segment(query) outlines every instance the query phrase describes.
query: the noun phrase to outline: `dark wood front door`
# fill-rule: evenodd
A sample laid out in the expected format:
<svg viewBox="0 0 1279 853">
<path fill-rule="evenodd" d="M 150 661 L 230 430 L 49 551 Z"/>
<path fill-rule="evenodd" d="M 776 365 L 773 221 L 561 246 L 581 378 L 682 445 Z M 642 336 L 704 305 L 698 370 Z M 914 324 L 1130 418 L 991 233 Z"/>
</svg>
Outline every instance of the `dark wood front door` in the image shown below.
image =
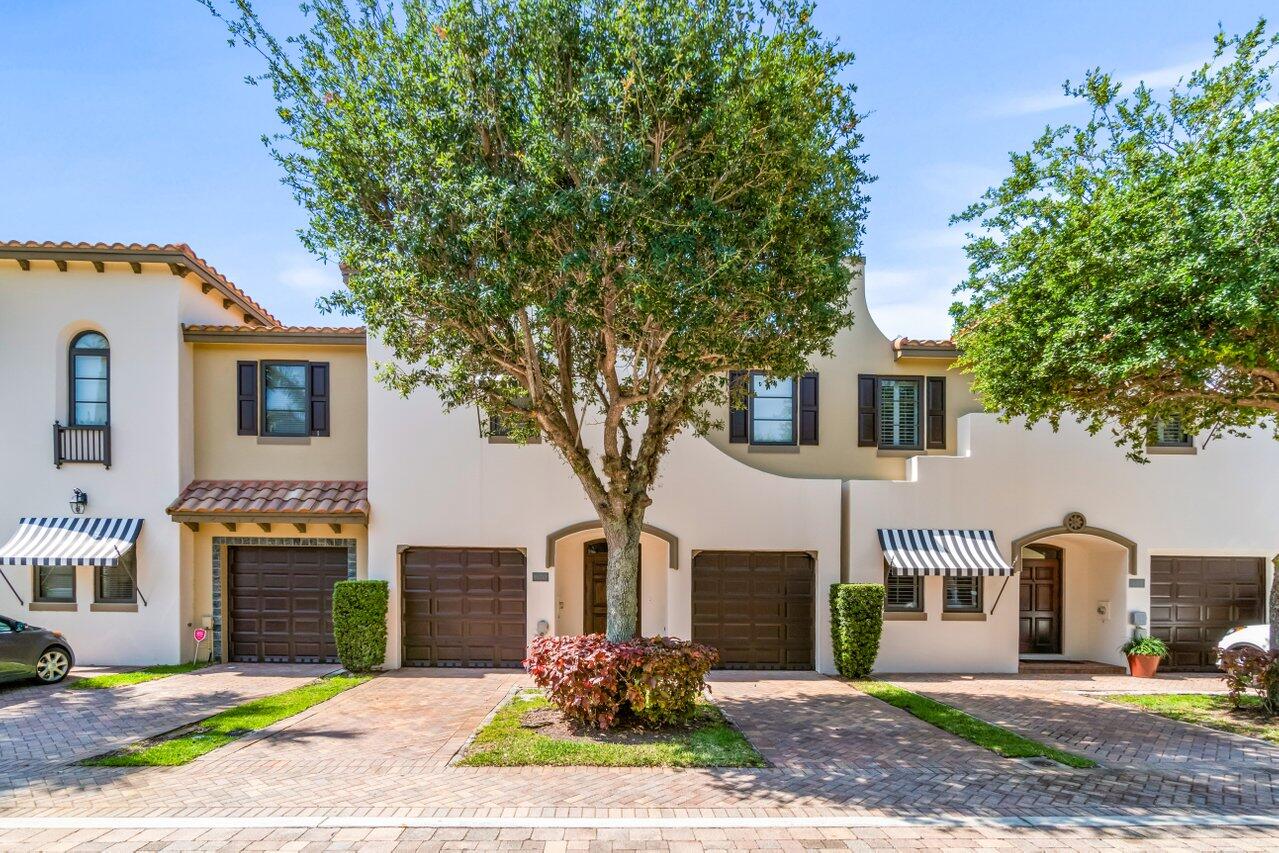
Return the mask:
<svg viewBox="0 0 1279 853">
<path fill-rule="evenodd" d="M 238 662 L 335 662 L 337 658 L 331 615 L 334 583 L 348 578 L 347 548 L 265 546 L 261 547 L 236 546 L 229 549 L 228 581 L 229 585 L 229 658 Z"/>
<path fill-rule="evenodd" d="M 584 567 L 585 588 L 584 593 L 584 612 L 583 633 L 590 634 L 607 632 L 607 544 L 601 540 L 585 544 Z M 635 635 L 641 636 L 642 598 L 642 577 L 637 576 L 637 603 Z"/>
<path fill-rule="evenodd" d="M 1045 554 L 1044 558 L 1023 558 L 1020 575 L 1019 653 L 1034 653 L 1053 654 L 1061 652 L 1061 550 L 1036 545 L 1036 550 Z"/>
<path fill-rule="evenodd" d="M 404 666 L 445 667 L 519 667 L 526 651 L 526 561 L 523 552 L 509 548 L 450 548 L 416 547 L 405 550 L 402 557 L 402 657 Z"/>
<path fill-rule="evenodd" d="M 1262 559 L 1242 557 L 1156 556 L 1151 558 L 1150 595 L 1150 634 L 1168 643 L 1169 655 L 1162 668 L 1170 670 L 1211 671 L 1216 669 L 1216 645 L 1231 627 L 1264 621 L 1265 603 L 1264 565 Z"/>
</svg>

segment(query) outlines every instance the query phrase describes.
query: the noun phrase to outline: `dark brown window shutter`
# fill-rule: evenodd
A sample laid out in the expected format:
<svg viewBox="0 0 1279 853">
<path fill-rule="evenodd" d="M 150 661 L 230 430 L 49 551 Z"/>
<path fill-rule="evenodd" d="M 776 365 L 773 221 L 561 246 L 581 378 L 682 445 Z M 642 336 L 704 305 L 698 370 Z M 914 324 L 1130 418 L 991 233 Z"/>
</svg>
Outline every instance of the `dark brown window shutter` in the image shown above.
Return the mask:
<svg viewBox="0 0 1279 853">
<path fill-rule="evenodd" d="M 945 422 L 946 424 L 945 401 L 946 380 L 944 376 L 938 377 L 926 377 L 926 448 L 931 449 L 944 449 L 946 445 Z"/>
<path fill-rule="evenodd" d="M 728 440 L 734 444 L 747 444 L 751 439 L 751 431 L 749 431 L 749 413 L 746 400 L 743 399 L 741 403 L 734 403 L 731 396 L 747 386 L 752 376 L 746 371 L 728 371 L 728 392 L 730 396 L 728 407 Z"/>
<path fill-rule="evenodd" d="M 858 380 L 858 403 L 857 436 L 858 446 L 877 446 L 877 418 L 878 406 L 877 383 L 875 376 L 859 375 Z"/>
<path fill-rule="evenodd" d="M 310 372 L 310 412 L 311 434 L 317 436 L 328 436 L 330 432 L 329 369 L 329 363 L 319 362 L 314 362 L 309 364 Z"/>
<path fill-rule="evenodd" d="M 803 375 L 799 382 L 799 404 L 798 408 L 799 426 L 799 445 L 818 445 L 818 426 L 819 422 L 818 409 L 818 375 L 815 371 Z"/>
<path fill-rule="evenodd" d="M 729 443 L 749 443 L 749 419 L 747 402 L 743 399 L 738 405 L 730 401 L 729 422 Z M 745 371 L 730 371 L 728 378 L 730 394 L 737 393 L 737 389 L 746 387 L 749 380 L 749 373 Z"/>
<path fill-rule="evenodd" d="M 257 435 L 257 416 L 258 408 L 257 399 L 258 363 L 254 361 L 237 361 L 237 435 Z"/>
</svg>

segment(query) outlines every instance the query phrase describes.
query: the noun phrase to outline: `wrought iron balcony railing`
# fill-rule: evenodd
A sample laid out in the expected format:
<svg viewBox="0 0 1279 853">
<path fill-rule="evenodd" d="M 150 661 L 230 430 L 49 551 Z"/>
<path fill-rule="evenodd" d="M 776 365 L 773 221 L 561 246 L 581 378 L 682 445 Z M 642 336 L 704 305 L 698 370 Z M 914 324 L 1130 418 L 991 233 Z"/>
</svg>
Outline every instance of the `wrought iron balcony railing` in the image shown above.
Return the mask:
<svg viewBox="0 0 1279 853">
<path fill-rule="evenodd" d="M 64 426 L 55 421 L 53 432 L 55 467 L 61 467 L 63 463 L 99 463 L 110 469 L 111 461 L 110 425 L 94 426 Z"/>
</svg>

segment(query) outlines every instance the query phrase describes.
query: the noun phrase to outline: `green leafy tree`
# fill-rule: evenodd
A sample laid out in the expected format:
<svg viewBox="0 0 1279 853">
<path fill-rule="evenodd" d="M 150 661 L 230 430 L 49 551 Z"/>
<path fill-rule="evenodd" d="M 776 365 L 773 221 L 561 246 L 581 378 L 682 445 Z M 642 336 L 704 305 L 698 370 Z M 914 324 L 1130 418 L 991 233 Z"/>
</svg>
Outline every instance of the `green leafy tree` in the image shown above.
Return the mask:
<svg viewBox="0 0 1279 853">
<path fill-rule="evenodd" d="M 1204 439 L 1261 425 L 1274 429 L 1279 408 L 1279 110 L 1272 109 L 1275 37 L 1267 36 L 1265 20 L 1241 36 L 1217 35 L 1215 57 L 1161 98 L 1144 84 L 1125 96 L 1110 75 L 1095 69 L 1065 91 L 1092 108 L 1087 123 L 1046 130 L 1029 151 L 1011 157 L 1011 174 L 955 220 L 976 226 L 967 247 L 971 276 L 958 290 L 970 299 L 953 307 L 961 367 L 973 373 L 975 389 L 990 408 L 1033 422 L 1074 417 L 1095 433 L 1107 428 L 1134 459 L 1143 460 L 1148 438 L 1161 422 L 1173 422 Z M 1279 595 L 1271 595 L 1272 633 L 1279 632 Z"/>
<path fill-rule="evenodd" d="M 639 537 L 660 461 L 677 433 L 709 428 L 708 407 L 725 402 L 728 369 L 762 369 L 780 377 L 799 374 L 812 353 L 829 353 L 833 334 L 851 324 L 846 263 L 857 249 L 865 213 L 865 172 L 851 87 L 838 79 L 853 60 L 810 24 L 811 4 L 776 0 L 419 0 L 310 3 L 308 31 L 285 39 L 274 36 L 247 0 L 206 0 L 239 41 L 262 55 L 284 129 L 267 142 L 310 221 L 302 239 L 314 253 L 344 265 L 348 288 L 327 299 L 328 307 L 360 314 L 397 356 L 382 378 L 403 393 L 429 385 L 449 407 L 477 405 L 519 437 L 545 436 L 577 477 L 599 517 L 609 549 L 607 635 L 626 640 L 635 629 Z"/>
</svg>

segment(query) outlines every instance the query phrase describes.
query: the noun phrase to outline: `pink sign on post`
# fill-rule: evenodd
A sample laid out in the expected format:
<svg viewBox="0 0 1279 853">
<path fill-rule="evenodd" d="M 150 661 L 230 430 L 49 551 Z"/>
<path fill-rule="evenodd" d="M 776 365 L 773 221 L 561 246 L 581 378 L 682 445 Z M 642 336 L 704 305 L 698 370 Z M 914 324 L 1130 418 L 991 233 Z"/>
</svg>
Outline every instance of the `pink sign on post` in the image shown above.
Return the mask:
<svg viewBox="0 0 1279 853">
<path fill-rule="evenodd" d="M 208 634 L 207 630 L 201 627 L 194 630 L 194 638 L 197 643 L 201 643 L 207 638 Z"/>
</svg>

